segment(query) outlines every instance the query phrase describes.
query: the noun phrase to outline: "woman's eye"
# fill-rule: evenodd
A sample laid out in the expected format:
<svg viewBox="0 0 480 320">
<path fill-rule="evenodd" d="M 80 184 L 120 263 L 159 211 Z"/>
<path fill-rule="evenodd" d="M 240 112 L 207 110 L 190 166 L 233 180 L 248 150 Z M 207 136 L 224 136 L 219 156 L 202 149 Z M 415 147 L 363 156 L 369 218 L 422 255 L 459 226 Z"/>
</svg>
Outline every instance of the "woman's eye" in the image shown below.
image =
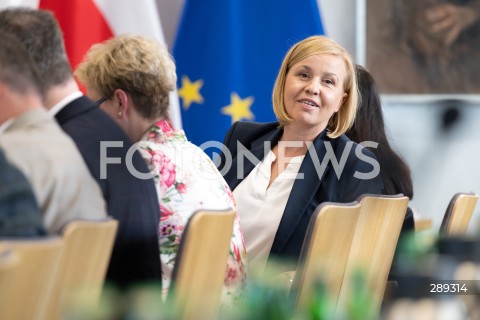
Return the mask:
<svg viewBox="0 0 480 320">
<path fill-rule="evenodd" d="M 303 73 L 299 73 L 299 77 L 302 78 L 306 78 L 304 79 L 309 78 L 309 74 L 308 73 L 302 72 Z"/>
<path fill-rule="evenodd" d="M 324 82 L 330 85 L 334 85 L 335 84 L 333 80 L 329 79 L 325 79 L 327 80 L 324 80 Z"/>
</svg>

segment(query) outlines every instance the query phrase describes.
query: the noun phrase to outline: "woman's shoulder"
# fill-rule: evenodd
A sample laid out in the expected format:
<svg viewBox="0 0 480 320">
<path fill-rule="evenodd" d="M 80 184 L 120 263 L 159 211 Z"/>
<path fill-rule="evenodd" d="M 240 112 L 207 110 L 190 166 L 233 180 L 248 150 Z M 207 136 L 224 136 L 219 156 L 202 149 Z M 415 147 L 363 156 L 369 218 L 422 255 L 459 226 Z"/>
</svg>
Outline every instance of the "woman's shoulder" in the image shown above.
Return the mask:
<svg viewBox="0 0 480 320">
<path fill-rule="evenodd" d="M 237 141 L 245 145 L 250 145 L 251 142 L 262 136 L 279 128 L 279 122 L 269 122 L 267 123 L 255 122 L 239 121 L 234 123 L 227 133 L 225 142 L 228 144 L 233 141 Z"/>
<path fill-rule="evenodd" d="M 369 142 L 365 142 L 361 144 L 355 142 L 349 139 L 346 135 L 343 134 L 338 137 L 330 140 L 333 144 L 332 149 L 334 150 L 335 156 L 338 161 L 341 161 L 341 159 L 345 159 L 345 166 L 351 170 L 363 172 L 368 172 L 375 169 L 378 164 L 375 154 L 367 148 L 376 148 L 376 145 L 372 144 Z"/>
<path fill-rule="evenodd" d="M 237 121 L 232 125 L 231 130 L 238 130 L 243 131 L 254 132 L 258 131 L 263 132 L 275 129 L 279 127 L 279 123 L 277 122 L 261 122 L 241 121 Z"/>
<path fill-rule="evenodd" d="M 327 137 L 325 142 L 331 144 L 333 149 L 336 153 L 340 152 L 341 153 L 346 152 L 346 149 L 351 154 L 355 154 L 357 148 L 360 148 L 363 152 L 363 148 L 364 149 L 369 152 L 368 149 L 365 148 L 361 145 L 355 142 L 350 139 L 344 134 L 341 135 L 335 138 L 329 138 Z"/>
<path fill-rule="evenodd" d="M 366 148 L 376 148 L 378 144 L 372 141 L 365 141 L 360 144 L 354 141 L 349 138 L 344 134 L 343 134 L 338 137 L 334 139 L 337 147 L 338 147 L 342 150 L 346 147 L 351 146 L 350 151 L 351 153 L 360 152 L 366 155 L 370 156 L 375 157 L 373 153 L 368 149 Z"/>
</svg>

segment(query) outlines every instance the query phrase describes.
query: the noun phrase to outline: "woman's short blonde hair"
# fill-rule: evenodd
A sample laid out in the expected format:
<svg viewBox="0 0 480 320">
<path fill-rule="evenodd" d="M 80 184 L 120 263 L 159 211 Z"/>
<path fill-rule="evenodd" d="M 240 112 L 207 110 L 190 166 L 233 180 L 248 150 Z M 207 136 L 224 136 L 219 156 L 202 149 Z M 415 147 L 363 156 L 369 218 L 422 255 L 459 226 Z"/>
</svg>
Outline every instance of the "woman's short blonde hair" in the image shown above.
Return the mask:
<svg viewBox="0 0 480 320">
<path fill-rule="evenodd" d="M 78 80 L 97 91 L 101 96 L 111 98 L 116 89 L 121 89 L 129 93 L 140 115 L 147 119 L 154 119 L 161 118 L 168 119 L 169 93 L 175 89 L 177 80 L 174 62 L 166 47 L 152 39 L 136 35 L 123 34 L 108 40 L 100 44 L 93 45 L 88 51 L 84 60 L 76 69 L 75 74 Z"/>
<path fill-rule="evenodd" d="M 327 54 L 341 57 L 345 62 L 347 74 L 344 83 L 344 92 L 348 94 L 345 100 L 339 111 L 330 118 L 327 128 L 329 137 L 335 138 L 346 132 L 354 122 L 357 108 L 359 95 L 353 59 L 345 49 L 332 40 L 324 36 L 311 36 L 299 42 L 290 48 L 283 60 L 282 64 L 276 79 L 272 96 L 272 100 L 274 112 L 281 126 L 284 126 L 293 120 L 287 113 L 284 102 L 284 89 L 287 75 L 292 66 L 298 62 L 310 56 L 318 54 Z"/>
</svg>

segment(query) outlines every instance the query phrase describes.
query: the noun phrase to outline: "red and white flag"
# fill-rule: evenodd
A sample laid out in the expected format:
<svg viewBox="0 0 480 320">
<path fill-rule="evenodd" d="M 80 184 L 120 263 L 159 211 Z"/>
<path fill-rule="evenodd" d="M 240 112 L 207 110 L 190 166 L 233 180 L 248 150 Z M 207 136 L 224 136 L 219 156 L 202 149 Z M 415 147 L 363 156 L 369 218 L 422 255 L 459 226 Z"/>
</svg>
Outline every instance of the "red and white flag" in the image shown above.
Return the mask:
<svg viewBox="0 0 480 320">
<path fill-rule="evenodd" d="M 88 49 L 94 44 L 105 40 L 122 33 L 131 33 L 144 35 L 165 43 L 163 32 L 155 0 L 71 0 L 67 1 L 61 0 L 2 0 L 0 4 L 0 9 L 10 6 L 26 6 L 50 10 L 54 12 L 64 34 L 66 51 L 73 70 L 81 62 Z M 170 95 L 170 114 L 173 125 L 177 130 L 182 128 L 177 91 Z"/>
</svg>

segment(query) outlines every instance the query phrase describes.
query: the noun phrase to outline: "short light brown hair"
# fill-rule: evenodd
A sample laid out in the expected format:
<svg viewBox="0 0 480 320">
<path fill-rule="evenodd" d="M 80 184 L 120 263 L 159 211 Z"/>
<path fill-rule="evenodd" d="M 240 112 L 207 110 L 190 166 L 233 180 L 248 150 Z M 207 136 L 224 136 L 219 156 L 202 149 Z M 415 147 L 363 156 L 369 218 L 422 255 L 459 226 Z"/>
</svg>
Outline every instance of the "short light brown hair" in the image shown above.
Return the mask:
<svg viewBox="0 0 480 320">
<path fill-rule="evenodd" d="M 329 137 L 335 138 L 346 132 L 354 122 L 358 103 L 358 89 L 355 70 L 353 60 L 349 53 L 342 47 L 332 40 L 324 36 L 311 36 L 297 43 L 291 47 L 285 56 L 275 82 L 272 98 L 274 112 L 281 126 L 284 126 L 293 120 L 287 113 L 284 102 L 284 89 L 287 75 L 293 65 L 302 60 L 310 56 L 318 54 L 327 54 L 337 56 L 343 59 L 345 63 L 347 74 L 344 80 L 344 87 L 343 89 L 347 96 L 339 111 L 330 118 L 327 128 Z"/>
<path fill-rule="evenodd" d="M 111 98 L 116 89 L 121 89 L 129 93 L 140 115 L 147 119 L 155 119 L 161 117 L 168 120 L 169 93 L 175 89 L 177 80 L 174 62 L 166 47 L 157 41 L 138 35 L 123 34 L 91 47 L 87 53 L 84 60 L 75 71 L 78 80 L 97 91 L 101 96 Z"/>
</svg>

